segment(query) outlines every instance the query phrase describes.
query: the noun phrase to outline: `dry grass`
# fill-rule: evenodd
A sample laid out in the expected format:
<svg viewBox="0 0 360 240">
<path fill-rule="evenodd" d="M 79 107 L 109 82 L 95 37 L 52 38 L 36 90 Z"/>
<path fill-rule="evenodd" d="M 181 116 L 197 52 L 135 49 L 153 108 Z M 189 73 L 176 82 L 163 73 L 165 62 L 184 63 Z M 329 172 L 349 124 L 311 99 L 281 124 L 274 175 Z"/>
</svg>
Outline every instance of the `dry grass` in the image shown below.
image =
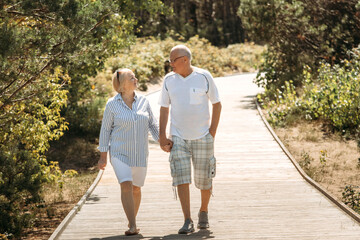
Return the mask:
<svg viewBox="0 0 360 240">
<path fill-rule="evenodd" d="M 99 171 L 90 171 L 86 173 L 83 173 L 75 177 L 65 179 L 62 191 L 60 191 L 58 185 L 48 185 L 44 186 L 42 191 L 43 193 L 44 200 L 43 204 L 37 206 L 38 217 L 35 222 L 33 227 L 26 230 L 23 239 L 48 239 L 53 232 L 69 212 L 85 193 L 93 182 L 97 175 Z"/>
<path fill-rule="evenodd" d="M 68 169 L 73 169 L 79 172 L 77 176 L 62 179 L 64 182 L 61 190 L 58 184 L 48 184 L 43 186 L 42 190 L 43 202 L 33 207 L 37 217 L 32 227 L 25 230 L 23 239 L 48 239 L 53 232 L 70 211 L 86 192 L 96 178 L 98 171 L 95 166 L 99 157 L 99 153 L 96 149 L 97 143 L 96 141 L 92 142 L 78 137 L 64 136 L 62 140 L 53 143 L 47 155 L 48 161 L 58 161 L 61 169 L 63 172 Z"/>
<path fill-rule="evenodd" d="M 342 193 L 346 185 L 351 185 L 360 186 L 360 165 L 359 161 L 360 153 L 356 141 L 350 140 L 345 140 L 338 135 L 330 133 L 326 129 L 322 128 L 322 124 L 318 122 L 313 123 L 305 122 L 300 122 L 295 125 L 288 127 L 274 129 L 278 136 L 288 149 L 296 160 L 302 167 L 308 175 L 316 181 L 326 189 L 340 201 L 342 201 Z"/>
</svg>

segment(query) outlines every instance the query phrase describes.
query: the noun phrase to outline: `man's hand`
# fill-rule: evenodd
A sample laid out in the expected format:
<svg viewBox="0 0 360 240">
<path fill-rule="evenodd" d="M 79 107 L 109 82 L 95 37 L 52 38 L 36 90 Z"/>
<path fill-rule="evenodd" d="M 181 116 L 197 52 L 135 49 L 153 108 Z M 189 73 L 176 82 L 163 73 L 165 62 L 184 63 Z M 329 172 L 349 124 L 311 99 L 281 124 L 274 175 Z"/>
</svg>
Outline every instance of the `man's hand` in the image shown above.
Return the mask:
<svg viewBox="0 0 360 240">
<path fill-rule="evenodd" d="M 173 142 L 169 139 L 165 137 L 161 137 L 159 140 L 161 149 L 166 152 L 170 152 L 173 145 Z"/>
<path fill-rule="evenodd" d="M 216 130 L 209 129 L 209 132 L 213 138 L 215 138 L 216 132 Z"/>
<path fill-rule="evenodd" d="M 104 170 L 107 164 L 107 152 L 101 152 L 99 161 L 98 162 L 98 167 L 100 170 Z"/>
</svg>

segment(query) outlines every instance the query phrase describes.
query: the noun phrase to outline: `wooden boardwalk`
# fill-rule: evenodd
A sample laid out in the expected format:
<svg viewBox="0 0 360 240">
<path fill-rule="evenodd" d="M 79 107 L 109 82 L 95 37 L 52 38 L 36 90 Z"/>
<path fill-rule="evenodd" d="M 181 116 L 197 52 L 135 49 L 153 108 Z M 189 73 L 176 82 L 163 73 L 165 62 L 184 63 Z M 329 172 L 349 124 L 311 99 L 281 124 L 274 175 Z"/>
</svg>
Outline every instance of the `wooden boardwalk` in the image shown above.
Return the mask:
<svg viewBox="0 0 360 240">
<path fill-rule="evenodd" d="M 294 239 L 304 240 L 322 239 L 331 240 L 360 239 L 360 224 L 348 215 L 302 178 L 289 159 L 284 153 L 263 123 L 252 100 L 259 90 L 252 82 L 255 74 L 248 74 L 216 79 L 222 101 L 223 109 L 215 145 L 215 155 L 217 159 L 217 175 L 214 181 L 214 188 L 209 210 L 210 230 L 199 230 L 188 236 L 178 235 L 177 231 L 183 225 L 183 218 L 179 201 L 174 199 L 168 161 L 168 154 L 162 152 L 156 143 L 150 144 L 150 151 L 148 173 L 145 185 L 142 189 L 143 196 L 137 220 L 141 235 L 129 237 L 124 236 L 127 224 L 120 200 L 120 189 L 110 164 L 106 169 L 100 182 L 82 208 L 71 221 L 58 239 L 87 239 L 91 240 L 140 239 L 156 240 L 167 239 Z M 197 224 L 197 213 L 200 206 L 200 192 L 191 184 L 191 209 L 193 221 Z M 148 99 L 153 103 L 153 109 L 158 115 L 159 109 L 157 102 L 158 94 L 151 94 Z"/>
</svg>

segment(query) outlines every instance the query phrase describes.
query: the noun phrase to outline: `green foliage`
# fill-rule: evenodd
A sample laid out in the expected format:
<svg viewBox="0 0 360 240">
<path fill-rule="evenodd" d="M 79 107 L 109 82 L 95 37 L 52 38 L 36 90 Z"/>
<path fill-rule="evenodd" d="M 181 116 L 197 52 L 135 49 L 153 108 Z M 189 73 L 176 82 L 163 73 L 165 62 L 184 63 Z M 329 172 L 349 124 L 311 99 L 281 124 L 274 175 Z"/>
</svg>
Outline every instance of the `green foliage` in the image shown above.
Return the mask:
<svg viewBox="0 0 360 240">
<path fill-rule="evenodd" d="M 22 228 L 31 224 L 33 215 L 32 203 L 40 201 L 39 192 L 41 186 L 52 173 L 44 155 L 49 147 L 49 141 L 58 140 L 68 128 L 67 118 L 77 110 L 86 106 L 86 113 L 76 117 L 84 117 L 82 129 L 89 132 L 94 124 L 88 118 L 98 116 L 94 109 L 89 106 L 89 102 L 102 101 L 93 97 L 92 89 L 87 79 L 102 69 L 107 58 L 116 54 L 135 39 L 133 34 L 136 21 L 133 17 L 133 11 L 144 8 L 151 14 L 161 10 L 163 5 L 160 0 L 142 0 L 138 1 L 122 0 L 117 1 L 107 0 L 60 0 L 56 1 L 6 0 L 0 3 L 0 151 L 1 155 L 0 174 L 0 233 L 7 232 L 17 237 L 21 234 Z M 70 122 L 70 127 L 77 124 Z"/>
<path fill-rule="evenodd" d="M 42 165 L 46 167 L 46 161 L 43 155 L 49 146 L 49 140 L 55 140 L 59 138 L 67 127 L 67 125 L 60 113 L 60 108 L 66 104 L 66 91 L 61 88 L 62 83 L 68 78 L 62 73 L 60 68 L 55 68 L 52 74 L 41 76 L 38 83 L 36 96 L 22 101 L 17 101 L 5 107 L 6 113 L 2 112 L 3 121 L 1 122 L 0 147 L 1 158 L 0 165 L 1 178 L 0 185 L 0 215 L 2 216 L 0 222 L 0 232 L 8 232 L 18 235 L 22 228 L 30 225 L 33 215 L 31 209 L 31 204 L 40 200 L 39 192 L 42 184 L 45 180 L 43 173 L 41 171 Z"/>
<path fill-rule="evenodd" d="M 308 153 L 303 151 L 301 154 L 302 159 L 301 160 L 299 163 L 299 164 L 306 173 L 311 177 L 313 177 L 313 170 L 311 164 L 314 160 Z"/>
<path fill-rule="evenodd" d="M 69 105 L 65 110 L 65 117 L 69 124 L 69 131 L 67 134 L 69 135 L 82 137 L 91 140 L 97 138 L 99 135 L 99 131 L 101 127 L 101 118 L 104 106 L 106 102 L 106 98 L 102 96 L 98 96 L 90 91 L 93 98 L 83 99 L 83 101 Z"/>
<path fill-rule="evenodd" d="M 291 82 L 285 82 L 285 86 L 282 91 L 278 89 L 275 95 L 275 100 L 273 100 L 265 93 L 262 98 L 265 107 L 269 112 L 270 122 L 275 125 L 281 125 L 286 124 L 287 120 L 293 115 L 298 115 L 305 119 L 312 120 L 319 119 L 327 123 L 335 130 L 352 135 L 359 134 L 360 116 L 360 57 L 360 52 L 356 48 L 352 54 L 352 61 L 345 60 L 340 64 L 331 65 L 325 63 L 321 64 L 319 70 L 315 74 L 308 68 L 304 70 L 305 85 L 299 90 L 299 94 L 296 93 L 295 88 Z"/>
<path fill-rule="evenodd" d="M 59 166 L 58 162 L 56 162 L 50 161 L 49 165 L 47 166 L 42 166 L 42 172 L 46 177 L 47 182 L 57 184 L 60 190 L 63 188 L 64 180 L 65 177 L 73 177 L 77 175 L 78 174 L 77 171 L 73 170 L 67 170 L 64 172 L 62 172 Z"/>
<path fill-rule="evenodd" d="M 40 200 L 39 192 L 41 184 L 43 181 L 40 171 L 41 167 L 40 163 L 32 160 L 31 154 L 23 148 L 25 146 L 13 146 L 10 152 L 4 152 L 0 151 L 0 170 L 2 173 L 2 182 L 0 185 L 0 216 L 1 214 L 0 223 L 0 228 L 2 233 L 6 232 L 18 235 L 22 228 L 30 226 L 33 215 L 31 212 L 31 204 Z"/>
<path fill-rule="evenodd" d="M 342 193 L 343 198 L 343 202 L 351 208 L 358 213 L 360 213 L 360 192 L 355 189 L 360 187 L 356 186 L 348 185 L 346 186 L 345 186 L 344 190 Z"/>
<path fill-rule="evenodd" d="M 322 150 L 321 149 L 319 159 L 320 165 L 318 168 L 317 166 L 311 163 L 315 163 L 315 160 L 306 152 L 304 150 L 301 154 L 301 159 L 299 162 L 299 164 L 305 172 L 309 177 L 314 179 L 317 181 L 321 181 L 322 177 L 327 173 L 326 168 L 327 155 L 327 151 L 326 150 Z"/>
<path fill-rule="evenodd" d="M 178 44 L 184 44 L 188 46 L 192 52 L 193 57 L 192 61 L 192 65 L 206 69 L 211 72 L 214 77 L 221 76 L 235 72 L 244 72 L 253 71 L 256 66 L 261 61 L 261 57 L 264 47 L 251 43 L 230 45 L 225 48 L 219 48 L 212 45 L 205 39 L 196 36 L 191 38 L 186 42 L 175 41 L 170 38 L 162 41 L 155 38 L 146 38 L 138 39 L 136 44 L 125 50 L 121 53 L 110 59 L 107 63 L 108 67 L 107 78 L 111 80 L 111 75 L 116 69 L 125 67 L 133 70 L 139 80 L 141 90 L 146 89 L 146 84 L 155 78 L 164 76 L 164 63 L 169 57 L 171 48 Z"/>
<path fill-rule="evenodd" d="M 352 63 L 345 60 L 344 67 L 337 65 L 332 67 L 328 64 L 323 64 L 320 68 L 317 80 L 320 84 L 315 84 L 310 82 L 312 75 L 308 72 L 305 73 L 307 82 L 306 91 L 308 101 L 304 101 L 304 105 L 307 113 L 307 117 L 312 119 L 321 118 L 327 121 L 336 129 L 340 131 L 350 130 L 353 134 L 358 129 L 360 122 L 360 91 L 360 78 L 359 74 L 360 66 L 360 62 L 357 60 Z"/>
<path fill-rule="evenodd" d="M 269 123 L 275 126 L 284 126 L 289 123 L 288 120 L 293 115 L 299 112 L 297 107 L 299 104 L 298 98 L 292 81 L 288 81 L 290 82 L 285 82 L 283 86 L 279 89 L 274 90 L 275 99 L 271 100 L 268 93 L 269 89 L 265 89 L 265 92 L 261 95 L 258 96 L 259 101 L 264 104 L 265 109 L 267 109 L 268 113 L 268 119 Z"/>
<path fill-rule="evenodd" d="M 319 159 L 322 166 L 325 166 L 327 161 L 327 156 L 328 158 L 327 153 L 327 151 L 325 150 L 321 150 L 320 153 L 320 157 Z"/>
<path fill-rule="evenodd" d="M 274 91 L 284 85 L 286 81 L 292 80 L 295 87 L 301 87 L 304 81 L 302 73 L 304 66 L 308 66 L 316 72 L 320 60 L 332 64 L 340 64 L 342 60 L 346 59 L 351 60 L 351 56 L 347 55 L 347 51 L 357 46 L 360 42 L 360 5 L 358 0 L 341 1 L 333 0 L 321 0 L 317 1 L 299 0 L 286 1 L 282 0 L 264 1 L 266 0 L 242 0 L 240 3 L 239 14 L 242 18 L 244 27 L 247 31 L 249 37 L 254 41 L 269 44 L 268 51 L 265 55 L 265 61 L 259 68 L 259 73 L 256 80 L 258 85 L 270 90 L 267 92 L 271 98 L 275 97 L 276 92 Z"/>
</svg>

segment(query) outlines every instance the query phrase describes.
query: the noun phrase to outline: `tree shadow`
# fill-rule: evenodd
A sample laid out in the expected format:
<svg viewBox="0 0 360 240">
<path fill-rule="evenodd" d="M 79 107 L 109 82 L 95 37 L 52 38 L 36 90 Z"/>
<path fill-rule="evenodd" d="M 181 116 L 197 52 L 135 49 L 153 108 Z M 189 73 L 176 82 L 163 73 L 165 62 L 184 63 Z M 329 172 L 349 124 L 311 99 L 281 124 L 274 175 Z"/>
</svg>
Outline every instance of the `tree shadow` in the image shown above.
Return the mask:
<svg viewBox="0 0 360 240">
<path fill-rule="evenodd" d="M 202 229 L 204 230 L 200 230 L 191 234 L 184 235 L 178 234 L 171 234 L 163 236 L 158 236 L 149 238 L 149 240 L 170 240 L 193 239 L 210 239 L 215 237 L 210 235 L 212 234 L 212 232 L 208 230 Z"/>
<path fill-rule="evenodd" d="M 143 235 L 141 234 L 136 235 L 131 236 L 121 235 L 113 236 L 101 238 L 92 238 L 89 240 L 115 240 L 130 239 L 134 240 L 139 239 L 144 239 Z"/>
<path fill-rule="evenodd" d="M 208 230 L 200 230 L 197 232 L 193 232 L 195 233 L 184 235 L 186 234 L 171 234 L 163 236 L 153 236 L 151 237 L 147 236 L 146 239 L 153 240 L 171 240 L 192 239 L 207 239 L 216 238 L 213 236 L 211 236 L 212 232 Z M 101 238 L 92 238 L 89 240 L 114 240 L 131 239 L 133 240 L 138 239 L 142 239 L 146 238 L 141 234 L 136 235 L 132 236 L 119 235 Z"/>
<path fill-rule="evenodd" d="M 254 97 L 255 99 L 256 95 L 250 95 L 248 96 L 244 96 L 242 100 L 238 101 L 240 102 L 240 105 L 237 106 L 237 108 L 246 109 L 251 109 L 255 110 L 256 109 L 256 105 L 254 101 Z"/>
<path fill-rule="evenodd" d="M 108 198 L 106 197 L 100 197 L 97 195 L 93 195 L 93 194 L 89 196 L 86 200 L 86 204 L 92 204 L 101 200 L 101 199 Z"/>
</svg>

